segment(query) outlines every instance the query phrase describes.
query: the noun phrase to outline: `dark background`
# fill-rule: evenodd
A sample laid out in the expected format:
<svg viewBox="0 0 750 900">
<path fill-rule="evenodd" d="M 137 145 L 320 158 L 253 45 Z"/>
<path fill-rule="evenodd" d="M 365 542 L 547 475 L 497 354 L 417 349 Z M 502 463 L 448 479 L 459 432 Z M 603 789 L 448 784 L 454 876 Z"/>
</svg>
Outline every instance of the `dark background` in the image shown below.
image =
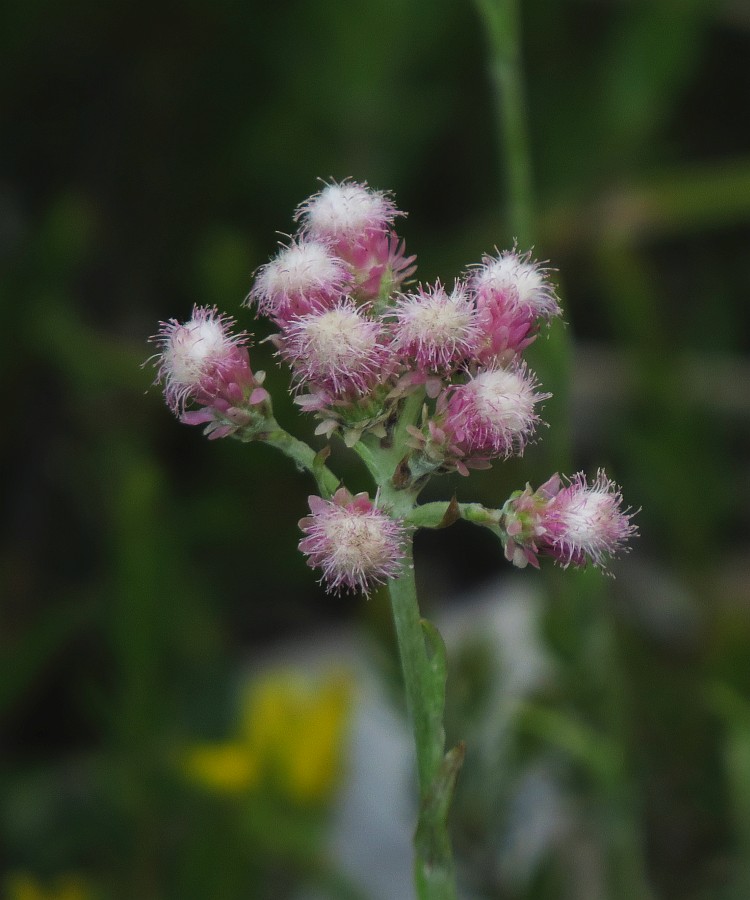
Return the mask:
<svg viewBox="0 0 750 900">
<path fill-rule="evenodd" d="M 293 228 L 292 210 L 326 178 L 352 177 L 393 192 L 408 216 L 399 229 L 419 263 L 418 278 L 451 280 L 484 252 L 512 245 L 484 36 L 473 4 L 459 0 L 260 2 L 205 0 L 99 3 L 7 0 L 0 10 L 0 266 L 0 364 L 4 397 L 0 717 L 0 840 L 7 870 L 50 879 L 62 871 L 84 871 L 102 897 L 187 897 L 180 833 L 173 834 L 176 786 L 160 794 L 161 745 L 176 734 L 199 739 L 220 733 L 234 682 L 246 659 L 292 636 L 316 634 L 344 620 L 388 638 L 386 601 L 325 597 L 295 546 L 311 483 L 265 446 L 206 440 L 171 417 L 144 361 L 159 319 L 188 317 L 193 304 L 216 304 L 256 333 L 253 365 L 266 370 L 280 421 L 302 436 L 312 433 L 284 396 L 287 378 L 262 340 L 269 328 L 240 306 L 255 270 Z M 750 4 L 727 0 L 530 0 L 522 4 L 523 48 L 537 213 L 536 255 L 556 267 L 573 356 L 571 388 L 545 382 L 556 432 L 519 460 L 474 477 L 436 484 L 429 497 L 458 496 L 499 506 L 511 489 L 544 480 L 551 471 L 607 468 L 639 513 L 640 539 L 611 582 L 574 591 L 568 618 L 554 602 L 545 624 L 548 648 L 564 672 L 542 705 L 616 744 L 626 762 L 605 789 L 559 735 L 546 736 L 564 759 L 565 783 L 595 834 L 602 808 L 618 822 L 624 807 L 654 896 L 672 898 L 747 897 L 750 841 L 750 362 L 750 125 Z M 462 526 L 417 538 L 428 611 L 508 570 L 490 536 Z M 484 897 L 566 897 L 571 889 L 551 852 L 537 881 L 521 889 L 477 861 L 471 881 Z M 625 719 L 612 726 L 603 684 L 616 666 Z M 261 887 L 229 887 L 195 896 L 287 896 L 272 878 Z M 641 896 L 624 890 L 604 836 L 605 896 Z M 368 488 L 360 469 L 337 451 L 333 462 L 353 490 Z M 608 652 L 591 655 L 587 637 L 605 615 Z M 167 854 L 137 850 L 143 834 L 168 836 Z M 493 843 L 489 812 L 473 823 L 477 846 Z M 526 573 L 554 597 L 562 582 Z M 545 374 L 544 340 L 534 347 L 532 365 Z M 206 849 L 203 874 L 208 885 L 215 859 Z M 539 750 L 519 739 L 519 756 Z"/>
</svg>

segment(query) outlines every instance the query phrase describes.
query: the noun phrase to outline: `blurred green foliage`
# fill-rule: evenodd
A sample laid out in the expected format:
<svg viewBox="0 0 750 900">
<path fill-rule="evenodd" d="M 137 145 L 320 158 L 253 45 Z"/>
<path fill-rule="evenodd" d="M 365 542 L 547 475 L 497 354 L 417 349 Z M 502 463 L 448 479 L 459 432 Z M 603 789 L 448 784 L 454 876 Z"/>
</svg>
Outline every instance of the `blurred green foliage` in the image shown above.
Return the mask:
<svg viewBox="0 0 750 900">
<path fill-rule="evenodd" d="M 171 747 L 229 734 L 233 692 L 243 659 L 283 637 L 323 628 L 326 622 L 363 619 L 387 637 L 384 603 L 324 597 L 295 548 L 310 482 L 265 447 L 206 441 L 170 417 L 143 361 L 158 319 L 186 316 L 194 303 L 216 304 L 256 332 L 253 365 L 267 370 L 280 421 L 300 433 L 263 325 L 240 307 L 255 269 L 274 251 L 274 233 L 292 231 L 291 211 L 323 178 L 352 176 L 391 190 L 410 215 L 401 229 L 425 279 L 451 279 L 483 252 L 511 244 L 486 64 L 487 46 L 472 4 L 458 0 L 375 0 L 371 3 L 209 0 L 95 3 L 9 0 L 0 9 L 2 147 L 0 175 L 0 368 L 5 389 L 6 429 L 0 459 L 5 474 L 0 625 L 0 841 L 6 871 L 23 898 L 63 896 L 65 873 L 82 873 L 101 898 L 285 897 L 307 880 L 331 896 L 356 895 L 298 847 L 323 824 L 290 816 L 274 842 L 259 822 L 164 775 Z M 522 16 L 539 254 L 559 268 L 569 334 L 576 344 L 571 391 L 553 383 L 548 419 L 558 427 L 569 418 L 572 469 L 606 465 L 638 508 L 642 538 L 613 586 L 590 573 L 572 583 L 551 575 L 543 629 L 556 677 L 520 706 L 503 712 L 506 730 L 472 753 L 475 723 L 497 712 L 488 699 L 499 674 L 490 649 L 454 650 L 452 728 L 470 744 L 454 821 L 465 879 L 481 897 L 739 899 L 750 895 L 750 517 L 750 305 L 750 129 L 744 112 L 750 92 L 750 13 L 743 2 L 698 0 L 527 0 Z M 575 810 L 575 841 L 555 843 L 524 880 L 496 863 L 515 777 L 542 762 Z M 493 544 L 466 527 L 418 537 L 423 587 L 445 597 L 506 570 Z M 527 479 L 537 484 L 562 463 L 541 442 L 521 461 L 429 490 L 496 504 Z M 336 459 L 352 490 L 368 487 L 359 468 Z M 531 361 L 545 382 L 545 340 L 538 341 Z M 579 871 L 592 874 L 585 895 Z"/>
</svg>

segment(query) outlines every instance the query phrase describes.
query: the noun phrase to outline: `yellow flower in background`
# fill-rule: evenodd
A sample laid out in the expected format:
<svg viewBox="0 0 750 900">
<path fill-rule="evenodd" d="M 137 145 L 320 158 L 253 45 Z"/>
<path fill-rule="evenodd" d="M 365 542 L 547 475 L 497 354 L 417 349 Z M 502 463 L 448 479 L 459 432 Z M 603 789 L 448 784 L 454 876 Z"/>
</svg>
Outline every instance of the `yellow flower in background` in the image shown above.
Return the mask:
<svg viewBox="0 0 750 900">
<path fill-rule="evenodd" d="M 29 873 L 19 872 L 7 876 L 3 883 L 5 900 L 93 900 L 94 896 L 93 890 L 87 880 L 76 874 L 65 874 L 58 877 L 49 885 L 45 887 L 39 879 Z"/>
<path fill-rule="evenodd" d="M 281 672 L 249 686 L 244 697 L 242 727 L 244 738 L 264 764 L 264 769 L 290 798 L 302 803 L 320 801 L 331 793 L 339 778 L 343 761 L 343 741 L 348 720 L 351 701 L 351 680 L 342 674 L 329 676 L 320 684 L 309 685 L 297 673 Z"/>
<path fill-rule="evenodd" d="M 323 801 L 330 796 L 340 779 L 343 761 L 343 742 L 350 712 L 352 688 L 351 679 L 343 673 L 332 674 L 312 685 L 298 673 L 285 669 L 265 675 L 249 684 L 242 697 L 239 733 L 235 739 L 223 743 L 194 745 L 183 758 L 183 771 L 188 777 L 208 788 L 222 792 L 239 794 L 264 784 L 272 786 L 293 801 L 302 805 Z"/>
<path fill-rule="evenodd" d="M 218 744 L 193 745 L 184 758 L 184 771 L 193 780 L 218 791 L 229 793 L 238 793 L 249 789 L 258 782 L 260 773 L 259 763 L 246 745 L 237 741 Z"/>
</svg>

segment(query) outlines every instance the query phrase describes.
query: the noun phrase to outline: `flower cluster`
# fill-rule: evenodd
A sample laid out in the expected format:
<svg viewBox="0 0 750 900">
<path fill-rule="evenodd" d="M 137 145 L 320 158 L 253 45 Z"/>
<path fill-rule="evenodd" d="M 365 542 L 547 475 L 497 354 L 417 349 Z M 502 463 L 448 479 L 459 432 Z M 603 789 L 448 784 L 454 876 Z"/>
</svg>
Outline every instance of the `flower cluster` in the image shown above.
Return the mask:
<svg viewBox="0 0 750 900">
<path fill-rule="evenodd" d="M 329 437 L 335 434 L 372 457 L 374 440 L 387 449 L 398 431 L 398 488 L 410 490 L 413 501 L 431 475 L 488 467 L 494 459 L 521 456 L 541 423 L 540 407 L 549 396 L 521 356 L 561 309 L 549 269 L 516 247 L 485 256 L 449 286 L 409 282 L 417 266 L 394 228 L 401 213 L 390 194 L 351 180 L 328 183 L 296 209 L 297 232 L 258 270 L 245 303 L 277 328 L 271 339 L 279 359 L 290 367 L 296 405 L 320 419 L 315 433 Z M 262 374 L 251 371 L 245 333 L 232 333 L 233 321 L 210 308 L 195 308 L 189 322 L 166 321 L 154 339 L 159 346 L 158 373 L 170 408 L 187 424 L 205 424 L 210 438 L 266 439 L 275 424 Z M 635 531 L 618 490 L 601 471 L 591 486 L 578 474 L 565 487 L 557 475 L 535 493 L 529 487 L 506 503 L 499 518 L 507 557 L 517 565 L 536 564 L 538 555 L 550 555 L 563 565 L 602 565 Z M 389 504 L 340 489 L 330 499 L 310 498 L 311 514 L 300 522 L 305 535 L 300 547 L 331 590 L 363 590 L 399 574 L 405 530 L 400 518 L 389 513 Z M 382 489 L 381 470 L 370 468 Z"/>
<path fill-rule="evenodd" d="M 421 458 L 413 468 L 428 472 L 467 471 L 467 467 L 485 464 L 490 458 L 520 454 L 540 421 L 536 405 L 551 395 L 538 392 L 535 377 L 519 360 L 520 354 L 536 337 L 541 326 L 561 312 L 547 269 L 515 250 L 500 252 L 469 268 L 450 291 L 441 282 L 404 289 L 416 266 L 394 229 L 394 220 L 402 215 L 389 195 L 352 181 L 327 184 L 297 209 L 298 234 L 258 271 L 247 301 L 279 327 L 272 341 L 292 371 L 297 405 L 321 418 L 320 434 L 339 432 L 352 444 L 366 431 L 382 429 L 405 394 L 423 389 L 435 406 L 412 433 L 413 449 Z"/>
</svg>

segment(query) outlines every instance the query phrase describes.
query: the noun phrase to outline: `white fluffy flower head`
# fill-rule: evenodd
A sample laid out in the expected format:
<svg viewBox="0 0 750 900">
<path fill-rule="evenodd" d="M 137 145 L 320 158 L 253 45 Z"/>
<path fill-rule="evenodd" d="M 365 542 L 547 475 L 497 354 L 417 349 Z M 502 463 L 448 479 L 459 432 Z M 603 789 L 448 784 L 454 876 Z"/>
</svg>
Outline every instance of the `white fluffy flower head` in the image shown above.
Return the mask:
<svg viewBox="0 0 750 900">
<path fill-rule="evenodd" d="M 374 505 L 364 492 L 353 496 L 344 488 L 340 488 L 329 502 L 313 495 L 309 499 L 311 514 L 299 523 L 305 535 L 299 546 L 308 557 L 308 564 L 323 571 L 322 580 L 329 591 L 357 590 L 367 593 L 372 586 L 398 575 L 403 557 L 402 543 L 405 533 L 400 521 L 392 519 Z"/>
<path fill-rule="evenodd" d="M 528 307 L 539 317 L 548 319 L 561 313 L 554 287 L 549 280 L 549 272 L 539 263 L 531 259 L 530 253 L 520 254 L 514 250 L 500 252 L 496 257 L 484 257 L 482 265 L 476 267 L 471 276 L 471 285 L 477 292 L 509 292 L 515 303 Z"/>
<path fill-rule="evenodd" d="M 315 239 L 334 242 L 353 242 L 374 232 L 385 232 L 399 213 L 393 201 L 386 192 L 371 189 L 365 184 L 352 181 L 327 184 L 322 190 L 305 201 L 298 209 L 295 218 L 302 221 L 302 230 Z"/>
<path fill-rule="evenodd" d="M 229 317 L 219 314 L 216 308 L 194 307 L 191 319 L 183 323 L 173 319 L 162 323 L 159 333 L 152 339 L 162 347 L 158 359 L 158 380 L 164 382 L 167 401 L 173 409 L 178 409 L 200 384 L 203 378 L 217 367 L 232 360 L 246 340 L 244 334 L 232 334 L 230 330 L 235 321 Z"/>
<path fill-rule="evenodd" d="M 282 354 L 291 365 L 298 380 L 303 383 L 310 381 L 327 388 L 337 394 L 352 389 L 363 394 L 380 375 L 385 351 L 380 339 L 380 325 L 364 316 L 350 303 L 342 302 L 330 310 L 304 316 L 292 321 L 285 332 Z"/>
<path fill-rule="evenodd" d="M 395 308 L 397 320 L 395 330 L 397 347 L 412 357 L 420 369 L 431 371 L 453 369 L 472 352 L 479 337 L 474 307 L 465 288 L 459 284 L 450 294 L 438 283 L 431 289 L 425 290 L 421 288 L 416 294 L 403 296 Z"/>
<path fill-rule="evenodd" d="M 316 241 L 299 241 L 282 248 L 277 256 L 258 270 L 254 286 L 250 296 L 257 302 L 259 313 L 269 315 L 278 315 L 291 306 L 294 312 L 307 311 L 316 306 L 329 304 L 337 299 L 351 280 L 351 276 L 345 262 L 333 254 L 326 244 Z"/>
<path fill-rule="evenodd" d="M 509 369 L 497 369 L 483 372 L 476 376 L 470 384 L 474 410 L 478 416 L 497 427 L 512 433 L 519 433 L 525 430 L 528 422 L 534 418 L 534 407 L 537 397 L 532 383 L 519 372 Z"/>
<path fill-rule="evenodd" d="M 535 404 L 551 395 L 544 393 L 538 393 L 535 376 L 522 365 L 511 368 L 497 368 L 481 372 L 465 384 L 457 387 L 451 394 L 447 403 L 445 427 L 456 436 L 458 444 L 466 453 L 490 457 L 520 455 L 539 421 L 539 417 L 535 411 Z"/>
<path fill-rule="evenodd" d="M 628 510 L 622 511 L 622 497 L 619 487 L 608 478 L 604 470 L 600 469 L 594 482 L 589 486 L 583 473 L 579 473 L 570 480 L 570 484 L 561 490 L 551 502 L 546 523 L 550 539 L 554 545 L 558 556 L 564 563 L 574 562 L 578 564 L 587 556 L 596 566 L 603 567 L 607 558 L 621 548 L 626 540 L 636 533 L 637 529 L 631 522 L 632 513 Z"/>
</svg>

